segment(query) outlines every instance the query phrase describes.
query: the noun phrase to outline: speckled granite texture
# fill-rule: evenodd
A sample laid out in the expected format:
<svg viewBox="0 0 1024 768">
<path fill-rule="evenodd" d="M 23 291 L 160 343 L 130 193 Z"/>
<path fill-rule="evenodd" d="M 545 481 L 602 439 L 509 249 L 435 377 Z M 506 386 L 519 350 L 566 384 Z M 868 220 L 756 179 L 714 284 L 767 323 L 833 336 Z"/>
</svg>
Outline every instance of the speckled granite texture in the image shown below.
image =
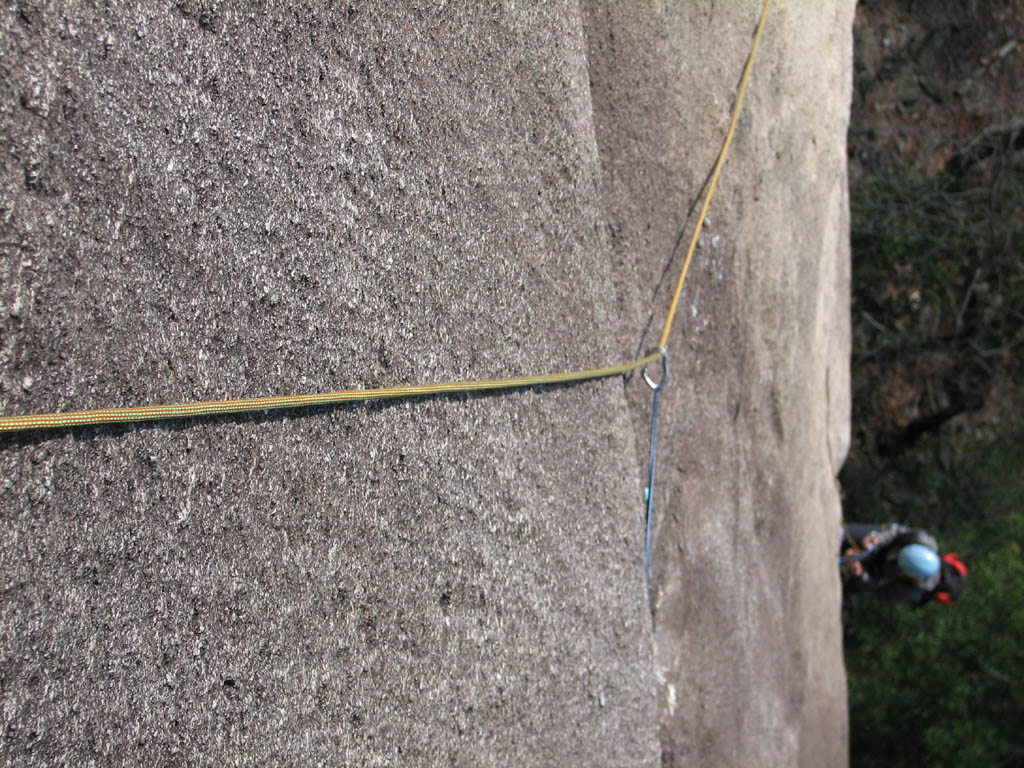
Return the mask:
<svg viewBox="0 0 1024 768">
<path fill-rule="evenodd" d="M 720 271 L 736 278 L 732 290 L 714 286 L 706 250 L 673 342 L 676 388 L 666 393 L 654 624 L 644 593 L 641 516 L 649 395 L 635 378 L 539 390 L 0 438 L 0 605 L 1 763 L 21 765 L 656 765 L 684 760 L 751 765 L 758 728 L 788 722 L 762 765 L 845 754 L 845 710 L 834 577 L 818 540 L 834 521 L 834 489 L 822 459 L 826 438 L 843 454 L 845 235 L 845 163 L 836 152 L 845 132 L 848 18 L 780 3 L 709 236 L 723 237 Z M 624 362 L 639 345 L 652 287 L 718 144 L 757 12 L 753 3 L 696 3 L 653 9 L 599 4 L 224 3 L 211 0 L 85 3 L 14 2 L 0 16 L 0 411 L 6 414 L 341 389 L 543 372 Z M 774 600 L 810 639 L 784 635 L 759 660 L 773 675 L 751 675 L 752 645 L 778 627 Z M 797 553 L 822 582 L 813 592 L 794 587 L 785 563 Z M 746 557 L 782 542 L 781 561 L 747 582 Z M 816 80 L 807 59 L 835 54 L 834 72 Z M 804 721 L 817 723 L 834 752 L 816 752 Z M 812 131 L 810 106 L 824 98 L 833 116 Z M 760 214 L 772 223 L 763 233 L 742 222 Z M 732 534 L 703 528 L 725 513 Z M 774 257 L 762 263 L 750 249 L 761 243 Z M 806 206 L 798 234 L 785 227 Z"/>
</svg>

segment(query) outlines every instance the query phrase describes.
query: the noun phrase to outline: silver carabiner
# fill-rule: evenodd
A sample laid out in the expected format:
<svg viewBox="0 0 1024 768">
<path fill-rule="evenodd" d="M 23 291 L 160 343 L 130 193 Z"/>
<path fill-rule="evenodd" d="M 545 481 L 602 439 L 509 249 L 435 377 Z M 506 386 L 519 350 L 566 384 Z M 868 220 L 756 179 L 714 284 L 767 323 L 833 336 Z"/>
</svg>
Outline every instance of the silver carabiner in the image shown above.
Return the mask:
<svg viewBox="0 0 1024 768">
<path fill-rule="evenodd" d="M 669 358 L 667 350 L 663 347 L 659 346 L 648 350 L 647 354 L 649 355 L 654 352 L 658 352 L 661 356 L 663 371 L 660 381 L 654 382 L 647 372 L 647 367 L 645 366 L 642 371 L 642 375 L 645 382 L 653 391 L 657 391 L 664 387 L 668 380 L 670 375 L 669 364 Z"/>
</svg>

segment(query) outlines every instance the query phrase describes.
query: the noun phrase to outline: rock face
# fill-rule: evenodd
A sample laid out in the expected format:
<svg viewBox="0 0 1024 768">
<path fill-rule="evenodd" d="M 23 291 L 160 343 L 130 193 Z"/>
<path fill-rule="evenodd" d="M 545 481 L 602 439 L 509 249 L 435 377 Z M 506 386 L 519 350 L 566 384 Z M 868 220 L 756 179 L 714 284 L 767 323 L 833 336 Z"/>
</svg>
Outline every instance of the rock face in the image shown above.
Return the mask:
<svg viewBox="0 0 1024 768">
<path fill-rule="evenodd" d="M 673 380 L 662 396 L 655 563 L 656 665 L 662 687 L 661 734 L 665 765 L 832 765 L 846 762 L 846 692 L 841 650 L 840 591 L 834 555 L 841 510 L 833 477 L 849 445 L 849 264 L 845 137 L 849 114 L 853 3 L 789 3 L 772 6 L 735 142 L 688 279 L 670 348 Z M 684 216 L 715 160 L 756 17 L 749 3 L 666 9 L 662 14 L 642 14 L 628 4 L 590 9 L 588 29 L 595 122 L 623 335 L 643 347 L 655 344 L 681 255 L 661 291 L 651 300 Z M 631 385 L 627 390 L 641 465 L 645 464 L 651 393 Z M 643 333 L 653 311 L 653 328 Z"/>
<path fill-rule="evenodd" d="M 748 102 L 671 343 L 673 377 L 662 403 L 653 606 L 645 600 L 641 518 L 651 397 L 637 377 L 543 390 L 1 437 L 3 761 L 25 764 L 88 763 L 595 765 L 842 763 L 846 721 L 834 546 L 839 504 L 832 478 L 849 430 L 845 134 L 849 97 L 852 3 L 788 3 L 773 7 Z M 505 376 L 620 363 L 657 336 L 669 286 L 650 296 L 720 142 L 757 13 L 753 5 L 702 3 L 649 11 L 597 3 L 415 9 L 400 3 L 255 8 L 191 0 L 174 4 L 25 3 L 4 11 L 0 263 L 0 412 L 7 414 Z"/>
</svg>

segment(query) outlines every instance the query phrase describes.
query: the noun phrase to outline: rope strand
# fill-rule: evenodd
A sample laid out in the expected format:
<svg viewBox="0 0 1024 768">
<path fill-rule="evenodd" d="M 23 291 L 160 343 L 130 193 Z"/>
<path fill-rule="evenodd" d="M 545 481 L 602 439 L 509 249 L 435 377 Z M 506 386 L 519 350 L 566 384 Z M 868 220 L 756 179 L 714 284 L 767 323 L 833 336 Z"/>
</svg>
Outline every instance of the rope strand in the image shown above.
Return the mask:
<svg viewBox="0 0 1024 768">
<path fill-rule="evenodd" d="M 371 389 L 361 389 L 288 396 L 277 396 L 217 401 L 102 409 L 7 417 L 0 417 L 0 433 L 34 429 L 48 429 L 187 418 L 339 404 L 344 403 L 430 395 L 519 388 L 575 382 L 619 375 L 649 364 L 660 358 L 660 353 L 656 352 L 626 364 L 581 371 L 507 378 Z"/>
<path fill-rule="evenodd" d="M 667 348 L 667 342 L 694 251 L 722 168 L 729 148 L 732 142 L 753 64 L 758 49 L 768 10 L 771 0 L 765 0 L 755 33 L 752 45 L 741 79 L 728 130 L 714 167 L 701 209 L 686 254 L 658 345 Z"/>
<path fill-rule="evenodd" d="M 624 364 L 580 371 L 508 378 L 374 389 L 362 389 L 288 396 L 277 396 L 164 405 L 112 408 L 55 413 L 0 417 L 0 433 L 37 429 L 52 429 L 106 424 L 178 419 L 338 404 L 342 403 L 429 395 L 518 388 L 582 381 L 619 375 L 652 363 L 661 357 L 662 352 L 656 352 Z M 732 141 L 750 74 L 771 0 L 765 0 L 741 80 L 728 131 L 717 159 L 667 316 L 658 346 L 665 349 L 696 244 L 729 147 Z"/>
</svg>

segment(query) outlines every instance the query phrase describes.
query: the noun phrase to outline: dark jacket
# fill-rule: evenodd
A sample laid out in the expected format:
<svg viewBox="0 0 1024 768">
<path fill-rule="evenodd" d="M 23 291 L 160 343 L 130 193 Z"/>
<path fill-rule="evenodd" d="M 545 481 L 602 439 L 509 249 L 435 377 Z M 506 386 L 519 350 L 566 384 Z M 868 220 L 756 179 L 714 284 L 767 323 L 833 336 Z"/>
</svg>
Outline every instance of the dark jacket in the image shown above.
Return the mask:
<svg viewBox="0 0 1024 768">
<path fill-rule="evenodd" d="M 903 547 L 913 544 L 920 544 L 934 551 L 938 550 L 936 540 L 927 531 L 895 524 L 874 525 L 862 524 L 849 524 L 846 529 L 859 545 L 868 534 L 873 533 L 879 537 L 879 543 L 870 551 L 857 556 L 863 567 L 861 576 L 848 575 L 845 588 L 847 592 L 869 592 L 888 602 L 903 602 L 918 608 L 927 603 L 940 582 L 941 571 L 928 579 L 913 578 L 904 573 L 898 565 L 898 556 Z"/>
</svg>

